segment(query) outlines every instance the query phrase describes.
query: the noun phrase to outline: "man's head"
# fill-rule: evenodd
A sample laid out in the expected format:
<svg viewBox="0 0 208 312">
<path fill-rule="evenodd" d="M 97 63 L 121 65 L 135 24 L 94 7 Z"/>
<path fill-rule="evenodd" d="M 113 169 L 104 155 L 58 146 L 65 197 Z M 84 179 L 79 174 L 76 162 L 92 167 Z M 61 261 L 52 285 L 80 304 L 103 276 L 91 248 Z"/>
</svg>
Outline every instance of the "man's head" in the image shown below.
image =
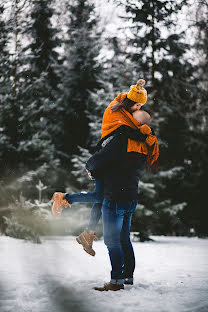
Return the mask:
<svg viewBox="0 0 208 312">
<path fill-rule="evenodd" d="M 132 113 L 134 119 L 136 119 L 140 124 L 141 125 L 145 124 L 148 125 L 149 125 L 151 121 L 151 117 L 150 114 L 143 110 L 137 110 Z"/>
</svg>

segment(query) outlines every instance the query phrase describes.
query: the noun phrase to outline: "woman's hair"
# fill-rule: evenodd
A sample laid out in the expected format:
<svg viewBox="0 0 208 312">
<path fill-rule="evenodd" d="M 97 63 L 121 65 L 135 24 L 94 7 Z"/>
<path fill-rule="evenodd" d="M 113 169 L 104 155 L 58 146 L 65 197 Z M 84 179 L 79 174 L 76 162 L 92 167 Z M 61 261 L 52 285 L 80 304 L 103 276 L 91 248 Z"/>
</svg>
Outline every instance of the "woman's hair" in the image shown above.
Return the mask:
<svg viewBox="0 0 208 312">
<path fill-rule="evenodd" d="M 118 111 L 122 108 L 126 109 L 129 113 L 131 111 L 129 110 L 130 108 L 131 107 L 137 103 L 127 98 L 127 96 L 119 103 L 114 104 L 111 108 L 111 111 L 114 112 Z"/>
</svg>

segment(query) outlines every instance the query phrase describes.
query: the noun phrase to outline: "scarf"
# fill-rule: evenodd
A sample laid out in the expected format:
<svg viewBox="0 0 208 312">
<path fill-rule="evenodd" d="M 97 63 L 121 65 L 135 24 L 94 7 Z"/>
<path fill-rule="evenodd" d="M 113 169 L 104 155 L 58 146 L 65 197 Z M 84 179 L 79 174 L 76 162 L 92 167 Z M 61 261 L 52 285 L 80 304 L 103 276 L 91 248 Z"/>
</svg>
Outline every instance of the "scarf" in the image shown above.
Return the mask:
<svg viewBox="0 0 208 312">
<path fill-rule="evenodd" d="M 148 165 L 152 166 L 157 160 L 159 156 L 159 147 L 158 142 L 156 136 L 151 134 L 151 129 L 146 125 L 141 126 L 139 122 L 135 120 L 131 114 L 123 108 L 116 112 L 112 112 L 111 109 L 112 106 L 122 101 L 126 97 L 126 93 L 121 93 L 116 97 L 114 101 L 111 102 L 105 111 L 103 116 L 102 129 L 102 134 L 101 139 L 118 128 L 122 125 L 127 125 L 134 129 L 139 129 L 143 133 L 148 134 L 148 139 L 144 142 L 138 142 L 134 140 L 128 139 L 127 152 L 136 152 L 144 154 L 147 156 L 146 160 Z"/>
</svg>

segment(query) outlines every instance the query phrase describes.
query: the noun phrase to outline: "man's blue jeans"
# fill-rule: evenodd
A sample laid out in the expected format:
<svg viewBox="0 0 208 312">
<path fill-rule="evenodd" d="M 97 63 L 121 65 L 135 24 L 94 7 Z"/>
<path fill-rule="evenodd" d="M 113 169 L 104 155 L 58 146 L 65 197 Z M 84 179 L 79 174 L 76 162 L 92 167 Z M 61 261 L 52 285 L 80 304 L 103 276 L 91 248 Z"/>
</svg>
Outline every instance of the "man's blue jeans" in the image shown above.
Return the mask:
<svg viewBox="0 0 208 312">
<path fill-rule="evenodd" d="M 136 209 L 137 201 L 134 200 L 121 203 L 104 199 L 102 207 L 103 231 L 104 238 L 104 242 L 108 249 L 112 269 L 111 274 L 111 283 L 118 284 L 123 284 L 125 278 L 133 278 L 133 275 L 135 267 L 135 259 L 133 247 L 130 240 L 130 231 L 131 221 L 133 213 Z"/>
<path fill-rule="evenodd" d="M 82 192 L 71 194 L 67 194 L 66 197 L 67 200 L 70 204 L 75 203 L 93 203 L 93 204 L 88 225 L 88 229 L 91 230 L 95 231 L 98 223 L 101 216 L 101 210 L 103 198 L 103 183 L 102 179 L 95 178 L 95 188 L 94 192 Z"/>
</svg>

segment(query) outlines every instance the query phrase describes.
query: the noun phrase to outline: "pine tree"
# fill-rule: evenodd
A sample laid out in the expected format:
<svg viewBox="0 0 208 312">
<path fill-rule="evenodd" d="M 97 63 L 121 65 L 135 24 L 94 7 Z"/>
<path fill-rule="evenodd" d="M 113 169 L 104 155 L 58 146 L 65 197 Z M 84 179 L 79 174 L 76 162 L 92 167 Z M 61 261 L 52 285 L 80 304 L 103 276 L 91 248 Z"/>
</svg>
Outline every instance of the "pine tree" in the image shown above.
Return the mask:
<svg viewBox="0 0 208 312">
<path fill-rule="evenodd" d="M 41 165 L 45 162 L 50 162 L 56 159 L 56 152 L 54 140 L 57 137 L 60 130 L 58 117 L 60 112 L 57 102 L 59 91 L 59 56 L 55 49 L 59 46 L 59 40 L 57 39 L 56 32 L 51 23 L 54 12 L 52 5 L 53 1 L 40 0 L 32 2 L 31 15 L 30 13 L 31 20 L 26 32 L 29 38 L 30 42 L 23 50 L 25 57 L 24 82 L 21 86 L 21 96 L 23 109 L 21 118 L 22 130 L 22 139 L 19 145 L 19 151 L 25 159 L 28 166 Z"/>
<path fill-rule="evenodd" d="M 131 48 L 130 58 L 135 66 L 138 70 L 139 76 L 143 76 L 147 81 L 148 97 L 148 101 L 144 109 L 149 108 L 153 118 L 152 122 L 157 136 L 159 133 L 160 143 L 160 153 L 159 168 L 165 172 L 174 172 L 177 167 L 182 167 L 181 175 L 174 175 L 169 179 L 157 175 L 157 179 L 148 175 L 148 182 L 154 183 L 157 191 L 157 195 L 151 203 L 152 207 L 147 208 L 156 213 L 156 207 L 161 207 L 161 212 L 164 211 L 163 203 L 166 203 L 166 210 L 170 211 L 169 207 L 181 208 L 186 206 L 187 201 L 187 197 L 184 198 L 184 189 L 183 184 L 176 188 L 181 178 L 187 176 L 184 172 L 184 160 L 187 156 L 188 151 L 187 147 L 187 143 L 191 134 L 189 117 L 196 106 L 197 91 L 196 80 L 194 76 L 195 68 L 190 60 L 186 57 L 186 53 L 191 46 L 186 42 L 185 33 L 177 29 L 177 23 L 175 17 L 186 3 L 186 1 L 179 2 L 154 0 L 150 1 L 143 0 L 136 3 L 130 0 L 122 2 L 125 6 L 127 14 L 125 18 L 132 21 L 130 29 L 132 35 L 128 41 L 129 49 Z M 147 199 L 144 202 L 146 208 L 149 205 Z"/>
<path fill-rule="evenodd" d="M 63 124 L 63 134 L 60 138 L 60 141 L 63 146 L 63 153 L 69 155 L 78 152 L 78 145 L 88 149 L 90 145 L 90 140 L 89 133 L 90 129 L 89 124 L 89 116 L 92 112 L 93 108 L 93 103 L 90 103 L 91 100 L 90 93 L 96 90 L 100 87 L 99 76 L 101 71 L 101 67 L 98 59 L 100 47 L 100 35 L 97 31 L 97 16 L 94 9 L 94 4 L 87 0 L 77 0 L 68 5 L 69 16 L 68 33 L 68 39 L 66 43 L 66 54 L 65 69 L 63 83 L 63 102 L 62 106 L 64 110 L 62 114 Z"/>
<path fill-rule="evenodd" d="M 190 122 L 191 134 L 188 146 L 188 155 L 186 161 L 187 180 L 185 184 L 185 189 L 188 195 L 188 206 L 181 214 L 187 226 L 195 228 L 197 234 L 201 236 L 208 236 L 207 223 L 207 208 L 206 185 L 208 177 L 208 168 L 207 155 L 208 151 L 207 144 L 208 130 L 207 126 L 208 106 L 208 79 L 207 81 L 208 73 L 208 27 L 207 23 L 208 15 L 208 5 L 206 1 L 197 1 L 192 8 L 192 27 L 195 35 L 194 54 L 197 63 L 196 78 L 197 76 L 198 95 L 195 108 L 189 116 Z"/>
<path fill-rule="evenodd" d="M 2 163 L 3 159 L 4 161 L 6 148 L 8 148 L 9 143 L 9 139 L 8 134 L 6 130 L 6 126 L 4 123 L 5 114 L 5 110 L 4 109 L 7 95 L 12 89 L 10 81 L 9 83 L 10 72 L 8 66 L 9 59 L 9 55 L 7 47 L 8 39 L 8 30 L 5 23 L 3 13 L 4 15 L 4 8 L 2 4 L 0 6 L 0 67 L 1 87 L 1 91 L 0 95 L 1 99 L 0 104 L 0 122 L 1 126 L 0 131 L 1 134 L 0 139 L 0 155 L 1 163 Z M 6 75 L 3 74 L 6 72 Z"/>
<path fill-rule="evenodd" d="M 48 210 L 50 203 L 44 204 L 44 205 L 37 202 L 33 203 L 29 201 L 26 201 L 24 197 L 21 194 L 20 197 L 15 199 L 15 201 L 11 202 L 5 210 L 5 208 L 1 209 L 0 218 L 0 226 L 4 235 L 16 238 L 23 239 L 31 241 L 35 243 L 41 243 L 40 235 L 46 235 L 50 233 L 50 226 L 49 222 L 50 218 L 50 213 Z"/>
<path fill-rule="evenodd" d="M 200 81 L 203 86 L 204 91 L 208 89 L 207 75 L 208 73 L 208 27 L 207 23 L 208 13 L 208 4 L 205 0 L 203 1 L 197 1 L 195 5 L 195 21 L 194 25 L 196 28 L 196 35 L 195 44 L 196 52 L 196 56 L 198 56 L 199 64 L 199 69 Z"/>
<path fill-rule="evenodd" d="M 7 174 L 12 171 L 15 167 L 17 163 L 18 156 L 17 149 L 19 138 L 19 127 L 18 122 L 19 114 L 19 110 L 14 82 L 12 79 L 16 65 L 17 60 L 17 56 L 11 54 L 10 49 L 11 42 L 12 38 L 12 19 L 10 19 L 7 13 L 5 13 L 4 5 L 1 2 L 0 7 L 0 75 L 1 79 L 0 102 L 0 146 L 0 155 L 1 165 L 0 167 L 3 174 Z"/>
</svg>

